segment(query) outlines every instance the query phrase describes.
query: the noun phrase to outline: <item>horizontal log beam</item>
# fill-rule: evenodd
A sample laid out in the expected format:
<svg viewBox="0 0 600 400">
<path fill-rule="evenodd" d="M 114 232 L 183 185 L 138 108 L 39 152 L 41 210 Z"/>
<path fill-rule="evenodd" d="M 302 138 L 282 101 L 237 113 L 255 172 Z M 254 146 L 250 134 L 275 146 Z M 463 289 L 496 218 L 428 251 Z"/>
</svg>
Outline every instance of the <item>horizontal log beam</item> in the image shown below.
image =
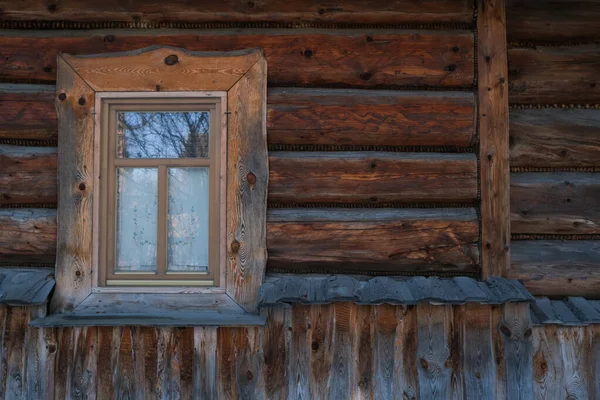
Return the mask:
<svg viewBox="0 0 600 400">
<path fill-rule="evenodd" d="M 57 233 L 56 220 L 56 209 L 22 209 L 0 208 L 0 263 L 54 263 L 56 255 L 56 237 Z"/>
<path fill-rule="evenodd" d="M 358 272 L 411 272 L 424 273 L 437 272 L 470 273 L 477 272 L 479 226 L 475 209 L 467 208 L 451 209 L 276 209 L 268 211 L 267 242 L 269 257 L 268 268 L 287 269 L 351 270 Z M 54 262 L 56 247 L 56 209 L 0 209 L 0 259 L 12 262 Z"/>
<path fill-rule="evenodd" d="M 516 234 L 596 234 L 600 233 L 600 207 L 598 202 L 600 198 L 600 173 L 511 173 L 511 233 Z"/>
<path fill-rule="evenodd" d="M 269 202 L 280 203 L 301 203 L 322 202 L 345 203 L 375 203 L 440 202 L 474 202 L 477 196 L 477 169 L 475 156 L 470 154 L 368 152 L 271 152 L 269 157 L 270 167 Z M 10 204 L 55 203 L 57 191 L 56 180 L 56 148 L 44 148 L 0 145 L 0 200 L 0 204 Z"/>
<path fill-rule="evenodd" d="M 475 130 L 475 98 L 473 93 L 455 92 L 376 91 L 360 90 L 283 89 L 275 88 L 268 91 L 268 115 L 267 124 L 269 144 L 299 144 L 401 146 L 447 146 L 466 147 L 471 146 Z"/>
<path fill-rule="evenodd" d="M 269 201 L 277 203 L 299 203 L 322 202 L 347 203 L 396 203 L 419 202 L 474 202 L 477 197 L 477 162 L 474 154 L 414 153 L 354 152 L 270 152 Z"/>
<path fill-rule="evenodd" d="M 597 22 L 600 18 L 600 3 L 595 0 L 506 0 L 507 35 L 509 41 L 522 41 L 540 43 L 592 42 L 600 39 L 600 26 Z"/>
<path fill-rule="evenodd" d="M 345 30 L 234 30 L 166 30 L 144 31 L 116 30 L 84 31 L 6 31 L 0 36 L 0 53 L 8 55 L 0 59 L 0 75 L 4 80 L 20 79 L 52 82 L 56 80 L 56 57 L 59 52 L 70 54 L 89 54 L 128 51 L 159 44 L 175 46 L 197 51 L 228 51 L 259 47 L 263 49 L 268 63 L 268 81 L 270 85 L 338 85 L 362 87 L 422 85 L 457 87 L 471 86 L 474 78 L 474 37 L 471 31 Z"/>
<path fill-rule="evenodd" d="M 595 104 L 600 102 L 600 89 L 598 67 L 600 60 L 599 45 L 587 45 L 556 47 L 516 48 L 508 50 L 509 99 L 510 103 L 527 104 L 560 104 L 564 103 L 585 104 Z"/>
<path fill-rule="evenodd" d="M 363 272 L 413 272 L 418 273 L 441 272 L 466 273 L 478 272 L 479 254 L 478 247 L 479 225 L 475 209 L 275 209 L 268 212 L 267 245 L 269 256 L 267 269 L 284 270 L 313 270 L 333 272 L 337 270 Z"/>
<path fill-rule="evenodd" d="M 380 0 L 366 2 L 358 0 L 346 0 L 342 2 L 319 1 L 268 1 L 242 2 L 233 0 L 217 1 L 206 1 L 172 0 L 167 3 L 154 0 L 142 0 L 125 2 L 118 0 L 106 0 L 100 3 L 89 0 L 62 0 L 51 8 L 45 0 L 22 0 L 18 1 L 2 0 L 0 4 L 3 20 L 69 21 L 92 22 L 100 21 L 107 22 L 113 21 L 142 23 L 153 22 L 185 22 L 189 23 L 210 22 L 248 22 L 252 21 L 295 22 L 380 23 L 396 24 L 401 23 L 466 22 L 471 22 L 473 17 L 473 0 L 452 0 L 448 1 L 430 0 L 419 1 L 401 0 L 392 2 Z"/>
<path fill-rule="evenodd" d="M 439 146 L 466 147 L 471 145 L 475 128 L 475 99 L 473 94 L 464 92 L 394 91 L 379 91 L 352 89 L 326 89 L 272 88 L 268 90 L 267 119 L 268 142 L 273 145 L 337 145 L 360 146 Z M 0 84 L 0 138 L 53 140 L 57 139 L 57 119 L 54 104 L 54 85 L 26 85 Z"/>
<path fill-rule="evenodd" d="M 591 298 L 600 298 L 599 286 L 600 288 L 600 241 L 585 240 L 581 241 L 537 241 L 516 241 L 512 243 L 512 264 L 509 278 L 521 280 L 526 287 L 532 294 L 542 296 L 581 296 Z"/>
<path fill-rule="evenodd" d="M 556 168 L 573 167 L 600 167 L 600 110 L 594 109 L 552 109 L 516 109 L 510 111 L 510 161 L 511 167 L 552 167 Z"/>
</svg>

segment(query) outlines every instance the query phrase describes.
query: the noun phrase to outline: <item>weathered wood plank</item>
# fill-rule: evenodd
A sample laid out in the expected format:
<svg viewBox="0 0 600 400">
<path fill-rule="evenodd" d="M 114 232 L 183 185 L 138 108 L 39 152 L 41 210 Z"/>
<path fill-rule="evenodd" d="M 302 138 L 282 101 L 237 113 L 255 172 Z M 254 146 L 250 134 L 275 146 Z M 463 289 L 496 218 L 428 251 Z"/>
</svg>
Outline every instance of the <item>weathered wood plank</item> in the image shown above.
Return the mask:
<svg viewBox="0 0 600 400">
<path fill-rule="evenodd" d="M 96 378 L 97 374 L 97 358 L 104 356 L 98 353 L 98 347 L 97 328 L 92 327 L 88 328 L 83 327 L 72 329 L 73 352 L 69 361 L 70 365 L 70 376 L 68 380 L 70 386 L 66 389 L 71 398 L 93 398 L 98 391 Z"/>
<path fill-rule="evenodd" d="M 527 289 L 535 295 L 546 296 L 580 296 L 594 298 L 599 298 L 598 288 L 600 284 L 600 241 L 590 240 L 574 241 L 562 241 L 558 240 L 540 241 L 517 241 L 512 244 L 512 263 L 509 278 L 521 280 Z"/>
<path fill-rule="evenodd" d="M 508 50 L 509 97 L 511 103 L 528 104 L 561 104 L 566 103 L 587 104 L 600 102 L 600 85 L 597 85 L 598 77 L 598 64 L 600 60 L 600 45 L 591 44 L 586 45 L 559 47 L 515 48 Z"/>
<path fill-rule="evenodd" d="M 350 398 L 358 400 L 369 399 L 375 396 L 376 384 L 387 386 L 392 384 L 392 380 L 388 383 L 375 380 L 376 372 L 374 368 L 376 357 L 374 350 L 375 341 L 374 336 L 374 314 L 375 308 L 367 305 L 362 305 L 351 309 L 351 330 L 352 334 L 351 339 L 351 358 L 349 362 L 350 376 Z"/>
<path fill-rule="evenodd" d="M 600 234 L 600 208 L 597 203 L 600 196 L 600 174 L 592 173 L 512 173 L 510 189 L 511 207 L 511 230 L 513 234 Z"/>
<path fill-rule="evenodd" d="M 0 139 L 26 139 L 57 140 L 57 127 L 56 112 L 54 105 L 55 87 L 48 85 L 22 85 L 0 84 L 0 124 Z"/>
<path fill-rule="evenodd" d="M 113 341 L 113 331 L 121 329 L 118 327 L 99 327 L 91 329 L 97 329 L 98 335 L 98 353 L 100 356 L 97 360 L 97 373 L 96 377 L 97 385 L 97 399 L 114 397 L 114 381 L 118 378 L 114 376 L 115 352 L 120 348 L 120 334 Z M 59 331 L 64 331 L 71 328 L 63 328 Z"/>
<path fill-rule="evenodd" d="M 269 211 L 269 223 L 267 237 L 269 255 L 268 269 L 284 269 L 345 270 L 380 272 L 398 272 L 409 271 L 428 272 L 435 271 L 476 272 L 478 263 L 478 251 L 477 247 L 479 226 L 475 211 L 471 209 L 364 209 L 360 210 L 312 209 L 278 209 Z"/>
<path fill-rule="evenodd" d="M 533 367 L 533 384 L 534 398 L 540 400 L 545 399 L 552 400 L 550 399 L 558 400 L 564 398 L 563 384 L 564 380 L 564 373 L 559 346 L 556 326 L 533 327 Z"/>
<path fill-rule="evenodd" d="M 600 110 L 592 109 L 552 109 L 515 109 L 510 111 L 510 167 L 600 167 Z"/>
<path fill-rule="evenodd" d="M 0 204 L 33 204 L 56 203 L 57 181 L 57 173 L 56 148 L 48 147 L 31 147 L 0 145 Z"/>
<path fill-rule="evenodd" d="M 283 399 L 291 397 L 287 378 L 288 368 L 292 360 L 289 359 L 290 354 L 291 330 L 291 312 L 289 309 L 281 308 L 272 308 L 260 311 L 266 316 L 268 322 L 263 329 L 259 331 L 261 341 L 259 345 L 263 354 L 264 358 L 263 370 L 261 375 L 264 379 L 264 392 L 260 394 L 267 399 Z"/>
<path fill-rule="evenodd" d="M 589 357 L 591 348 L 591 338 L 585 327 L 561 327 L 557 329 L 560 355 L 562 362 L 562 368 L 565 380 L 564 383 L 564 397 L 571 399 L 590 399 L 588 387 L 591 382 L 587 381 L 592 377 L 588 374 L 591 360 Z"/>
<path fill-rule="evenodd" d="M 218 389 L 217 374 L 217 328 L 211 327 L 194 327 L 194 354 L 193 369 L 194 377 L 193 392 L 198 399 L 218 399 L 217 387 Z"/>
<path fill-rule="evenodd" d="M 499 325 L 495 329 L 499 329 L 503 345 L 504 365 L 506 373 L 506 391 L 508 399 L 525 400 L 533 398 L 533 372 L 532 368 L 533 352 L 532 329 L 530 318 L 529 303 L 508 303 L 503 305 L 502 319 Z"/>
<path fill-rule="evenodd" d="M 269 90 L 267 99 L 268 103 L 267 124 L 269 144 L 300 145 L 304 144 L 398 146 L 447 146 L 466 147 L 471 146 L 475 129 L 475 101 L 473 93 L 457 92 L 370 91 L 365 90 L 313 89 L 274 88 Z"/>
<path fill-rule="evenodd" d="M 48 209 L 0 209 L 0 251 L 0 258 L 1 262 L 24 263 L 54 263 L 56 255 L 56 237 L 57 233 L 56 220 L 56 210 Z"/>
<path fill-rule="evenodd" d="M 288 399 L 306 400 L 311 399 L 311 389 L 310 385 L 311 373 L 311 349 L 310 332 L 312 328 L 311 319 L 311 311 L 312 306 L 294 305 L 291 309 L 291 326 L 292 334 L 289 346 L 289 359 L 288 390 Z"/>
<path fill-rule="evenodd" d="M 157 44 L 181 47 L 195 51 L 230 51 L 258 47 L 263 48 L 269 67 L 269 85 L 292 83 L 306 85 L 320 85 L 331 84 L 363 87 L 399 85 L 470 86 L 473 82 L 473 33 L 469 31 L 347 30 L 271 30 L 267 33 L 257 30 L 170 30 L 150 31 L 102 30 L 98 31 L 44 31 L 40 32 L 6 31 L 0 41 L 0 52 L 11 56 L 0 59 L 0 75 L 5 79 L 25 79 L 51 82 L 56 79 L 56 55 L 60 52 L 71 54 L 92 54 L 133 50 Z M 19 51 L 27 47 L 27 52 Z"/>
<path fill-rule="evenodd" d="M 333 202 L 372 203 L 433 202 L 473 202 L 477 197 L 477 162 L 474 154 L 409 153 L 353 152 L 272 152 L 269 157 L 270 171 L 269 201 L 279 203 Z"/>
<path fill-rule="evenodd" d="M 451 360 L 450 338 L 452 319 L 452 306 L 436 306 L 428 304 L 418 304 L 416 308 L 418 329 L 417 336 L 418 347 L 415 361 L 418 365 L 418 370 L 420 398 L 427 399 L 443 399 L 448 398 L 450 393 L 452 369 L 450 368 Z"/>
<path fill-rule="evenodd" d="M 56 338 L 54 329 L 41 329 L 28 327 L 24 340 L 25 344 L 25 375 L 24 380 L 25 398 L 48 400 L 54 399 L 55 358 L 57 347 L 56 342 Z M 46 315 L 46 304 L 39 306 L 28 307 L 29 316 L 28 321 Z"/>
<path fill-rule="evenodd" d="M 333 327 L 334 315 L 334 310 L 333 305 L 319 305 L 310 307 L 310 317 L 312 329 L 310 336 L 311 347 L 312 351 L 310 363 L 310 385 L 312 398 L 327 398 L 329 390 L 328 387 L 332 378 L 332 368 L 334 364 L 333 355 L 333 340 L 334 331 Z"/>
<path fill-rule="evenodd" d="M 507 33 L 509 41 L 525 41 L 539 43 L 591 42 L 600 39 L 600 26 L 596 23 L 600 18 L 600 3 L 595 0 L 506 0 L 507 22 Z"/>
<path fill-rule="evenodd" d="M 28 311 L 26 307 L 12 307 L 9 312 L 5 335 L 6 357 L 6 375 L 5 392 L 1 398 L 8 400 L 15 400 L 24 398 L 25 394 L 24 381 L 26 372 L 24 363 L 25 357 L 25 342 L 24 342 L 28 319 Z"/>
<path fill-rule="evenodd" d="M 508 104 L 506 34 L 504 0 L 478 0 L 478 15 L 477 19 L 478 39 L 478 71 L 479 119 L 480 145 L 479 149 L 480 161 L 480 189 L 481 202 L 480 206 L 481 222 L 482 275 L 484 279 L 490 276 L 505 276 L 510 264 L 510 252 L 509 177 Z"/>
<path fill-rule="evenodd" d="M 51 7 L 42 0 L 26 0 L 16 3 L 6 0 L 2 0 L 0 6 L 3 11 L 3 19 L 16 21 L 29 20 L 52 21 L 111 21 L 140 23 L 157 22 L 181 22 L 189 23 L 212 22 L 248 22 L 252 21 L 297 22 L 378 23 L 393 23 L 471 22 L 473 11 L 473 0 L 427 0 L 416 3 L 408 0 L 402 0 L 391 3 L 383 0 L 372 1 L 368 4 L 355 0 L 334 3 L 322 0 L 307 2 L 300 1 L 292 2 L 267 1 L 243 3 L 230 0 L 215 3 L 211 1 L 198 1 L 191 4 L 185 0 L 170 1 L 168 7 L 156 0 L 145 0 L 125 3 L 117 0 L 106 1 L 102 6 L 92 1 L 61 0 L 59 4 Z"/>
<path fill-rule="evenodd" d="M 373 364 L 372 369 L 372 382 L 368 381 L 372 386 L 373 398 L 390 399 L 401 394 L 397 392 L 393 389 L 400 391 L 406 388 L 400 387 L 394 387 L 395 374 L 396 370 L 399 366 L 395 365 L 397 355 L 396 351 L 401 350 L 395 348 L 396 344 L 396 333 L 401 320 L 397 314 L 397 310 L 402 307 L 387 305 L 380 305 L 372 308 L 372 316 L 370 321 L 366 321 L 364 329 L 370 334 L 373 329 L 372 349 L 367 349 L 363 352 L 364 356 L 360 358 Z M 371 357 L 365 356 L 371 352 Z M 402 371 L 399 376 L 402 377 Z"/>
</svg>

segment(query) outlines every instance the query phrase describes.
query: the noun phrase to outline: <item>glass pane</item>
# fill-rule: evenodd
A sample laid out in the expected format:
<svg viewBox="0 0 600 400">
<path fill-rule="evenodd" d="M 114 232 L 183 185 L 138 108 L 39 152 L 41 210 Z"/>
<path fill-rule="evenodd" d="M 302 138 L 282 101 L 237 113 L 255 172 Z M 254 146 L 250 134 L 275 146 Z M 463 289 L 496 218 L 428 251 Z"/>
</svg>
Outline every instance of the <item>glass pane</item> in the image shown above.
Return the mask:
<svg viewBox="0 0 600 400">
<path fill-rule="evenodd" d="M 209 156 L 209 112 L 117 112 L 117 157 L 122 158 L 200 158 Z"/>
<path fill-rule="evenodd" d="M 168 176 L 168 258 L 167 271 L 206 272 L 208 265 L 209 227 L 209 173 L 208 168 L 170 168 Z"/>
<path fill-rule="evenodd" d="M 117 215 L 116 250 L 116 263 L 115 270 L 120 272 L 141 271 L 155 271 L 157 255 L 157 231 L 158 177 L 156 168 L 117 168 L 117 200 L 116 211 Z"/>
</svg>

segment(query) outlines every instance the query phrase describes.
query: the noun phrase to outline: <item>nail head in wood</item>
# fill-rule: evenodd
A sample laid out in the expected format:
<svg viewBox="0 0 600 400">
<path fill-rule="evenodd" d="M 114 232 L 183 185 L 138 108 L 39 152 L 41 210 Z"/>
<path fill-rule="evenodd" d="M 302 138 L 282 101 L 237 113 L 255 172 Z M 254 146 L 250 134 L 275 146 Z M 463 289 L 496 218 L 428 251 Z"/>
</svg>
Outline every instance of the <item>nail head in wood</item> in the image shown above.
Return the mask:
<svg viewBox="0 0 600 400">
<path fill-rule="evenodd" d="M 254 173 L 250 172 L 247 175 L 247 180 L 249 184 L 254 185 L 256 182 L 256 177 Z"/>
<path fill-rule="evenodd" d="M 61 101 L 62 101 L 66 100 L 66 96 L 67 97 L 65 93 L 61 93 L 58 95 L 58 99 Z"/>
<path fill-rule="evenodd" d="M 166 65 L 172 66 L 173 65 L 177 64 L 179 60 L 178 61 L 178 56 L 174 54 L 167 56 L 164 61 Z"/>
</svg>

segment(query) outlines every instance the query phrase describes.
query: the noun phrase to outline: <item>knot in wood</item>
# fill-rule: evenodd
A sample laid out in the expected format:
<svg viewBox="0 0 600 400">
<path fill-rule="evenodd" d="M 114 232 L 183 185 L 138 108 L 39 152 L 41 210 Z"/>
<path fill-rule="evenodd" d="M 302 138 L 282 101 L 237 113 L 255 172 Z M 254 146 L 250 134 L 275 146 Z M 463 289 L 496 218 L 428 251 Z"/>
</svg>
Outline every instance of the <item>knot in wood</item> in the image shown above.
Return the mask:
<svg viewBox="0 0 600 400">
<path fill-rule="evenodd" d="M 238 253 L 238 252 L 240 248 L 240 243 L 236 240 L 234 240 L 231 244 L 231 251 L 234 253 Z"/>
<path fill-rule="evenodd" d="M 311 347 L 313 351 L 317 351 L 319 347 L 319 343 L 317 341 L 313 341 L 311 345 Z"/>
<path fill-rule="evenodd" d="M 80 106 L 84 106 L 86 103 L 86 99 L 84 97 L 80 97 L 78 101 L 78 103 Z"/>
<path fill-rule="evenodd" d="M 309 49 L 307 49 L 303 51 L 303 53 L 304 57 L 308 59 L 312 58 L 313 54 L 313 51 Z"/>
<path fill-rule="evenodd" d="M 247 180 L 250 185 L 254 185 L 256 182 L 256 177 L 254 173 L 250 172 L 247 175 Z"/>
<path fill-rule="evenodd" d="M 423 369 L 428 369 L 429 367 L 428 363 L 424 358 L 420 358 L 419 361 Z"/>
<path fill-rule="evenodd" d="M 503 334 L 508 337 L 511 337 L 512 333 L 510 329 L 505 325 L 501 325 L 499 328 L 502 334 Z"/>
<path fill-rule="evenodd" d="M 87 188 L 86 187 L 85 183 L 80 183 L 78 187 L 79 187 L 79 190 L 83 191 Z"/>
<path fill-rule="evenodd" d="M 115 36 L 111 34 L 107 35 L 104 36 L 104 41 L 112 43 L 113 41 L 114 43 L 115 37 Z"/>
<path fill-rule="evenodd" d="M 373 75 L 369 72 L 363 72 L 359 74 L 360 79 L 365 80 L 370 80 L 372 76 Z"/>
<path fill-rule="evenodd" d="M 178 56 L 174 54 L 167 56 L 164 60 L 165 64 L 171 66 L 172 66 L 178 63 Z"/>
<path fill-rule="evenodd" d="M 253 373 L 251 371 L 247 371 L 247 374 L 246 374 L 248 381 L 251 381 L 253 378 Z"/>
<path fill-rule="evenodd" d="M 61 93 L 58 95 L 58 99 L 61 101 L 67 100 L 66 99 L 67 95 L 65 93 Z"/>
</svg>

